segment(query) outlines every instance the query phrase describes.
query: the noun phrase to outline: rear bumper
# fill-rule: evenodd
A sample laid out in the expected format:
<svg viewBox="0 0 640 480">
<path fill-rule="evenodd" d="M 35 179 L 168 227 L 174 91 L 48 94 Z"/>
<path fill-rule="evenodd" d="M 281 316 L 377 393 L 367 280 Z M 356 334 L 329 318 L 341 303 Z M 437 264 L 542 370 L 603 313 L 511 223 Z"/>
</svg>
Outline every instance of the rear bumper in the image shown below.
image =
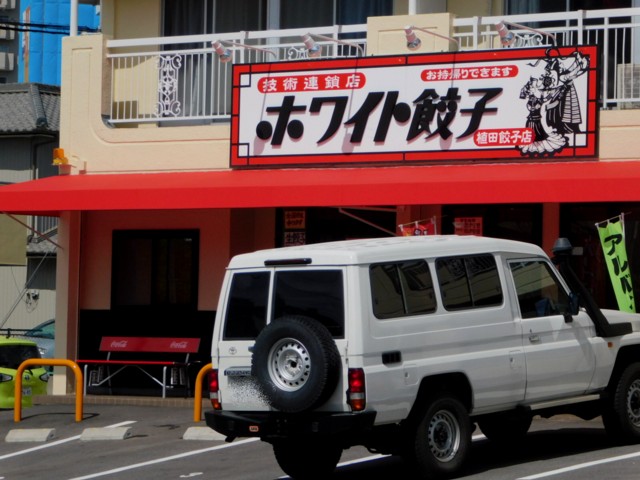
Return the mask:
<svg viewBox="0 0 640 480">
<path fill-rule="evenodd" d="M 258 437 L 264 440 L 276 439 L 286 437 L 300 437 L 312 435 L 334 435 L 343 434 L 350 437 L 356 437 L 372 429 L 376 414 L 375 412 L 348 413 L 328 413 L 286 414 L 278 412 L 245 412 L 209 411 L 204 413 L 207 425 L 216 431 L 231 438 L 240 437 Z"/>
</svg>

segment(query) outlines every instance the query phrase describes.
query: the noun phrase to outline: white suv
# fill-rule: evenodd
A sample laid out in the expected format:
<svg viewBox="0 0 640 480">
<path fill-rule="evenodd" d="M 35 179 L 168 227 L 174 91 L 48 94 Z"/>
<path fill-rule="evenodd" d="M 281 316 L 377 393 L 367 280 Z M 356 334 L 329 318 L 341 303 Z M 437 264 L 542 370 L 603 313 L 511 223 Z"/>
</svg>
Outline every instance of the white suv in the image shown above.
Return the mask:
<svg viewBox="0 0 640 480">
<path fill-rule="evenodd" d="M 344 449 L 361 444 L 373 452 L 401 455 L 421 478 L 452 476 L 460 471 L 469 455 L 474 422 L 492 441 L 509 442 L 525 435 L 534 416 L 572 413 L 588 420 L 602 414 L 608 432 L 620 439 L 637 441 L 640 431 L 640 315 L 598 310 L 572 273 L 566 255 L 560 256 L 564 279 L 540 247 L 520 242 L 468 236 L 431 236 L 357 240 L 260 251 L 235 257 L 230 263 L 221 292 L 213 337 L 210 395 L 214 409 L 204 415 L 209 426 L 229 437 L 257 437 L 272 444 L 278 464 L 293 478 L 326 478 L 337 464 Z"/>
</svg>

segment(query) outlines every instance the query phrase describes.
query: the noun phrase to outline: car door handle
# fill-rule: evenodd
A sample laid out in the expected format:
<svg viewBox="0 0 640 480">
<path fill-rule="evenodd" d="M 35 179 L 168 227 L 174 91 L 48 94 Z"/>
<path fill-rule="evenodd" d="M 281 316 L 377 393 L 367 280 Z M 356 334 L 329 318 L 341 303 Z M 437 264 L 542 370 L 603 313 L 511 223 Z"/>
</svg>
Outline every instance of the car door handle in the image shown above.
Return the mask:
<svg viewBox="0 0 640 480">
<path fill-rule="evenodd" d="M 532 343 L 536 343 L 540 342 L 540 338 L 539 335 L 535 334 L 531 334 L 530 336 L 529 334 L 529 341 Z"/>
</svg>

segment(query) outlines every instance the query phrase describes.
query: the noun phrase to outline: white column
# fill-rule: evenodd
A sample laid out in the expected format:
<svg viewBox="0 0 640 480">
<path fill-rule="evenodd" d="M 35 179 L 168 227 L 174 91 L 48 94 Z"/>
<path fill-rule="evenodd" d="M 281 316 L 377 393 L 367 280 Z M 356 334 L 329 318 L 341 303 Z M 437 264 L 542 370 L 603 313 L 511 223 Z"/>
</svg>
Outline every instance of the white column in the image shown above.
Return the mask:
<svg viewBox="0 0 640 480">
<path fill-rule="evenodd" d="M 78 30 L 78 0 L 71 0 L 70 5 L 70 36 L 77 36 Z"/>
<path fill-rule="evenodd" d="M 634 64 L 640 64 L 640 27 L 635 27 L 637 28 L 633 28 L 632 37 L 632 53 L 633 51 L 632 62 Z M 632 0 L 632 4 L 631 6 L 635 8 L 640 7 L 640 0 Z M 635 16 L 631 18 L 633 23 L 640 22 L 640 16 Z"/>
</svg>

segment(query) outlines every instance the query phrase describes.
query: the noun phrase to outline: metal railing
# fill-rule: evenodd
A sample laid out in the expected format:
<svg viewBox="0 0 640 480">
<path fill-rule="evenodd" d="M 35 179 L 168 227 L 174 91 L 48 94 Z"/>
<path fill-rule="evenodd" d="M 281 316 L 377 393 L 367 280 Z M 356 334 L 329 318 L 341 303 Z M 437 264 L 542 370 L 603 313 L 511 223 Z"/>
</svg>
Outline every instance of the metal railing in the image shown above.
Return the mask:
<svg viewBox="0 0 640 480">
<path fill-rule="evenodd" d="M 355 57 L 366 43 L 366 25 L 322 27 L 320 28 L 271 31 L 239 32 L 234 34 L 202 35 L 131 40 L 112 40 L 107 43 L 111 68 L 111 109 L 108 120 L 112 124 L 152 122 L 169 124 L 178 122 L 182 124 L 207 123 L 217 120 L 227 120 L 230 113 L 230 103 L 231 63 L 255 63 L 269 61 L 287 61 L 309 58 L 300 37 L 308 32 L 338 39 L 347 36 L 354 45 L 350 46 L 325 40 L 318 40 L 317 44 L 323 46 L 323 57 Z M 223 64 L 214 52 L 211 43 L 216 40 L 222 41 L 232 54 L 231 61 Z M 243 48 L 235 44 L 241 44 L 260 49 Z"/>
<path fill-rule="evenodd" d="M 366 45 L 366 24 L 322 28 L 278 30 L 124 40 L 112 40 L 107 43 L 111 72 L 111 109 L 106 116 L 110 124 L 122 126 L 147 122 L 170 125 L 189 125 L 229 120 L 230 111 L 231 64 L 304 59 L 309 57 L 300 37 L 308 32 L 354 43 L 350 46 L 325 40 L 316 41 L 323 46 L 322 57 L 356 57 Z M 453 36 L 459 41 L 462 50 L 502 48 L 495 25 L 501 20 L 529 27 L 525 29 L 509 27 L 521 40 L 520 45 L 550 45 L 553 35 L 557 46 L 596 44 L 601 47 L 601 108 L 640 108 L 640 47 L 640 8 L 557 13 L 486 17 L 456 18 L 453 22 Z M 232 62 L 222 63 L 210 45 L 217 39 L 231 50 Z M 243 48 L 236 43 L 260 49 Z"/>
</svg>

